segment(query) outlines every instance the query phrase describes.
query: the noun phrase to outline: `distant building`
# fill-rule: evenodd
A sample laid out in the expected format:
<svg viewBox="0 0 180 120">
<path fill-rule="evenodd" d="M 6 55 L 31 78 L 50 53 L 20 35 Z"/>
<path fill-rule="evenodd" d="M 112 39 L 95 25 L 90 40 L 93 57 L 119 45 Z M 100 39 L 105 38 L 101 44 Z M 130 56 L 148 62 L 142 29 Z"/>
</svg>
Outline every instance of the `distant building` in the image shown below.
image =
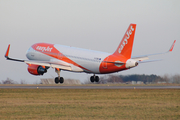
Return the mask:
<svg viewBox="0 0 180 120">
<path fill-rule="evenodd" d="M 141 81 L 137 81 L 137 84 L 145 84 Z"/>
<path fill-rule="evenodd" d="M 162 82 L 157 82 L 157 84 L 163 84 L 168 83 L 164 81 Z"/>
<path fill-rule="evenodd" d="M 132 84 L 136 84 L 136 81 L 132 81 Z"/>
</svg>

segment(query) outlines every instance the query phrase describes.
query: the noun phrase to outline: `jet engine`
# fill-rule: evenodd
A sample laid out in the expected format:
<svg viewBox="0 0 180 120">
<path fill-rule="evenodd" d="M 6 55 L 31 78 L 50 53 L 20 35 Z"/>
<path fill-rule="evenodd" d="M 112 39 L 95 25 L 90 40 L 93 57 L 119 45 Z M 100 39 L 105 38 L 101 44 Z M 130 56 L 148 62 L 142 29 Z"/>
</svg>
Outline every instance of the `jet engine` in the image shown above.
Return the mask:
<svg viewBox="0 0 180 120">
<path fill-rule="evenodd" d="M 45 68 L 41 66 L 37 65 L 28 65 L 28 72 L 33 75 L 42 75 L 47 72 L 47 68 L 45 66 Z"/>
</svg>

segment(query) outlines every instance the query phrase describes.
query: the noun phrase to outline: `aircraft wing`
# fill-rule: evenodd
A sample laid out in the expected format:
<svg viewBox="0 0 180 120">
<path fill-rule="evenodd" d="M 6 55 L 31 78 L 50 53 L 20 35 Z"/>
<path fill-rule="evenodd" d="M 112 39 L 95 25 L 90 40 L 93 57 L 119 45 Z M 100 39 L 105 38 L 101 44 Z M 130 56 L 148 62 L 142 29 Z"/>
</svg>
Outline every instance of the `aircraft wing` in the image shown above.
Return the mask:
<svg viewBox="0 0 180 120">
<path fill-rule="evenodd" d="M 153 56 L 163 54 L 170 52 L 172 52 L 176 41 L 175 39 L 174 41 L 170 48 L 167 52 L 160 53 L 150 54 L 138 56 L 132 56 L 131 59 L 133 59 L 140 63 L 151 62 L 158 61 L 160 60 L 146 60 L 149 59 L 149 56 Z M 145 62 L 142 62 L 143 61 Z"/>
<path fill-rule="evenodd" d="M 25 60 L 10 58 L 9 55 L 10 45 L 8 45 L 7 52 L 6 50 L 5 56 L 7 60 L 9 60 L 21 62 L 25 62 L 27 64 L 31 64 L 45 66 L 49 67 L 62 69 L 65 70 L 72 70 L 71 67 L 71 65 L 70 64 L 60 60 L 57 60 L 53 59 L 49 61 L 41 61 L 29 60 Z"/>
<path fill-rule="evenodd" d="M 59 68 L 65 70 L 70 70 L 68 71 L 72 70 L 70 65 L 66 65 L 69 63 L 65 64 L 59 61 L 56 63 L 49 61 L 38 61 L 28 60 L 23 61 L 27 64 L 31 64 L 45 66 L 55 68 Z"/>
</svg>

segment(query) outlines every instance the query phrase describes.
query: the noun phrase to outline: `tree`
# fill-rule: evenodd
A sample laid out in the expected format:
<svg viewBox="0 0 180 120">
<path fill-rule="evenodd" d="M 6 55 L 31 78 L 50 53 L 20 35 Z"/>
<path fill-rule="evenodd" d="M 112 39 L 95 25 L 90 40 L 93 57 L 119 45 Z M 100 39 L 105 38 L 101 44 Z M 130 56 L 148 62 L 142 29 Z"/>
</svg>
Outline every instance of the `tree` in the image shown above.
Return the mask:
<svg viewBox="0 0 180 120">
<path fill-rule="evenodd" d="M 2 80 L 2 84 L 18 84 L 18 83 L 14 81 L 9 78 L 5 79 L 7 80 Z"/>
<path fill-rule="evenodd" d="M 123 81 L 120 77 L 113 75 L 111 75 L 109 76 L 107 81 L 113 83 L 122 83 Z"/>
<path fill-rule="evenodd" d="M 180 75 L 176 74 L 171 78 L 173 79 L 173 83 L 180 84 Z"/>
<path fill-rule="evenodd" d="M 24 80 L 22 80 L 21 79 L 20 84 L 26 84 L 28 83 Z"/>
</svg>

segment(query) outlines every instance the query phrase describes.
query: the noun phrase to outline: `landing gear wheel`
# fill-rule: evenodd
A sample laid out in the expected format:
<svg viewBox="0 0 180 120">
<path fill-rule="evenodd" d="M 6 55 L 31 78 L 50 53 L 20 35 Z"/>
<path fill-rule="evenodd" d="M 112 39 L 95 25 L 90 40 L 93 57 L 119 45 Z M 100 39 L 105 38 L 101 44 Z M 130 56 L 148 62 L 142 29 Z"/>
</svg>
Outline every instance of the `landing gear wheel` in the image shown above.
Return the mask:
<svg viewBox="0 0 180 120">
<path fill-rule="evenodd" d="M 55 68 L 55 71 L 58 75 L 59 76 L 55 78 L 55 82 L 57 85 L 60 81 L 61 85 L 64 81 L 64 78 L 62 77 L 60 77 L 60 69 L 59 68 Z"/>
<path fill-rule="evenodd" d="M 61 76 L 59 82 L 62 84 L 64 82 L 64 78 L 62 77 Z"/>
<path fill-rule="evenodd" d="M 98 82 L 99 82 L 99 77 L 97 76 L 95 76 L 95 81 Z"/>
<path fill-rule="evenodd" d="M 90 80 L 93 84 L 93 82 L 99 82 L 99 77 L 94 75 L 95 76 L 91 76 L 90 79 Z"/>
<path fill-rule="evenodd" d="M 96 80 L 94 80 L 94 76 L 92 76 L 91 75 L 90 80 L 92 83 Z"/>
<path fill-rule="evenodd" d="M 57 76 L 55 79 L 55 83 L 58 84 L 59 82 L 59 80 Z"/>
</svg>

